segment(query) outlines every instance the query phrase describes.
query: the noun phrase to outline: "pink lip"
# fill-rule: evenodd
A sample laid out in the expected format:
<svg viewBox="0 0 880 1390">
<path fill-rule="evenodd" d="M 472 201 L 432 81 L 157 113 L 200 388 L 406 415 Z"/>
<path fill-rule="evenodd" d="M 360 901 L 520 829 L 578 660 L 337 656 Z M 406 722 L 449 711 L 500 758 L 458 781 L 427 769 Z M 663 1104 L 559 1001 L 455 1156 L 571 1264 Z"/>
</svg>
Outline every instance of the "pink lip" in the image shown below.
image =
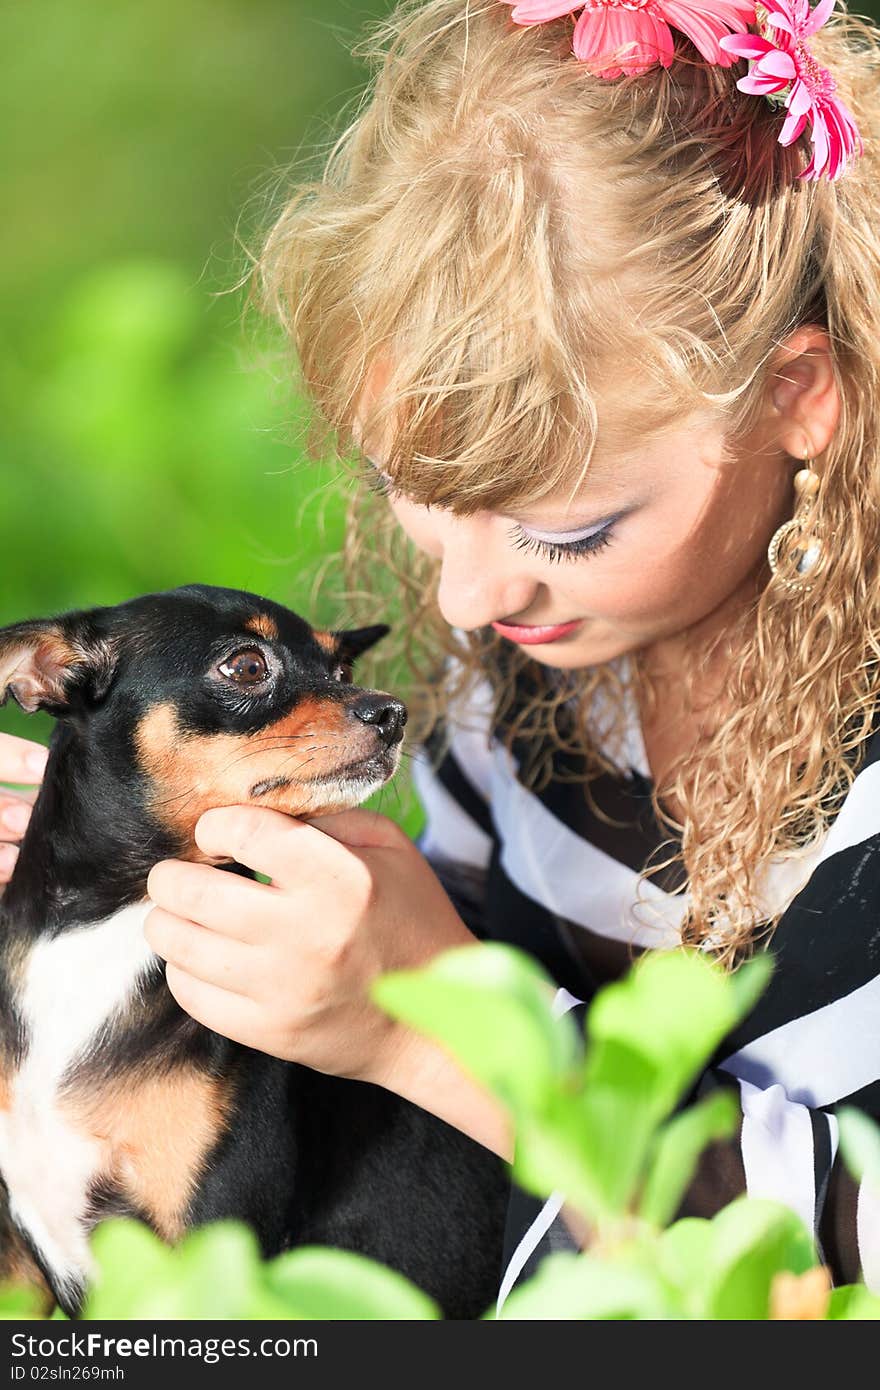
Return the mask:
<svg viewBox="0 0 880 1390">
<path fill-rule="evenodd" d="M 498 622 L 492 622 L 491 626 L 503 636 L 513 641 L 523 644 L 539 644 L 553 641 L 571 632 L 579 626 L 580 620 L 575 620 L 570 622 L 553 626 L 536 626 L 508 625 Z"/>
</svg>

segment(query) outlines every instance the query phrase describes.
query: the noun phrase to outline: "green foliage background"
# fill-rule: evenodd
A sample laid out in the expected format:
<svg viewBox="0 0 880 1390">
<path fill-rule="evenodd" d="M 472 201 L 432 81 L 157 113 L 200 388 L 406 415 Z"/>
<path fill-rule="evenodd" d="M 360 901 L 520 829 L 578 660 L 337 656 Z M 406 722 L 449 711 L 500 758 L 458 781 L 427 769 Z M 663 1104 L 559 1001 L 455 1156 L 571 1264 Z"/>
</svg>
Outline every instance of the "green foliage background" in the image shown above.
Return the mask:
<svg viewBox="0 0 880 1390">
<path fill-rule="evenodd" d="M 0 30 L 0 101 L 5 107 L 2 167 L 5 213 L 0 222 L 0 554 L 0 624 L 126 599 L 136 594 L 196 581 L 249 589 L 300 610 L 316 624 L 345 625 L 346 615 L 334 600 L 334 568 L 315 586 L 321 560 L 340 551 L 345 484 L 336 471 L 304 460 L 305 407 L 290 391 L 279 339 L 244 311 L 245 293 L 237 288 L 288 181 L 316 170 L 343 108 L 356 99 L 367 75 L 349 53 L 363 22 L 386 11 L 382 1 L 326 6 L 319 0 L 154 0 L 110 8 L 100 0 L 42 0 L 38 6 L 4 6 Z M 46 741 L 53 725 L 47 715 L 25 716 L 10 701 L 0 715 L 0 729 Z M 371 802 L 415 830 L 421 817 L 405 784 Z M 384 600 L 376 618 L 394 621 Z"/>
</svg>

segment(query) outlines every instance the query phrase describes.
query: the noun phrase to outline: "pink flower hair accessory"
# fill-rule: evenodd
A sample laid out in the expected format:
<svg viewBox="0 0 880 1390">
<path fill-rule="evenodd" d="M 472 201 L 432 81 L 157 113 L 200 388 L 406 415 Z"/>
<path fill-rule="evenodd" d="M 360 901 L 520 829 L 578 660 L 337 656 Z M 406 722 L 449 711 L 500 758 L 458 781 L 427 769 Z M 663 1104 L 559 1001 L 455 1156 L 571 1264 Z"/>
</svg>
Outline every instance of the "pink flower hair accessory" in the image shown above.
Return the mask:
<svg viewBox="0 0 880 1390">
<path fill-rule="evenodd" d="M 735 84 L 744 92 L 762 95 L 789 111 L 778 138 L 781 145 L 792 145 L 809 123 L 813 148 L 811 160 L 798 177 L 813 181 L 825 174 L 831 181 L 840 177 L 854 153 L 863 154 L 863 144 L 851 112 L 836 94 L 836 85 L 829 71 L 816 60 L 806 41 L 828 20 L 836 0 L 820 0 L 815 9 L 810 10 L 809 0 L 763 0 L 756 5 L 755 24 L 758 34 L 740 33 L 720 38 L 720 47 L 726 52 L 750 59 L 749 73 Z"/>
<path fill-rule="evenodd" d="M 708 62 L 728 67 L 736 60 L 719 46 L 721 38 L 754 21 L 755 0 L 502 0 L 513 5 L 511 17 L 515 24 L 525 26 L 536 25 L 582 11 L 574 27 L 572 46 L 576 57 L 590 66 L 597 76 L 610 80 L 620 76 L 641 74 L 658 63 L 668 69 L 674 57 L 672 26 L 685 34 Z M 615 61 L 601 63 L 613 56 Z"/>
<path fill-rule="evenodd" d="M 836 85 L 829 71 L 816 61 L 806 41 L 827 21 L 836 0 L 821 0 L 812 11 L 808 0 L 653 0 L 501 0 L 512 6 L 511 19 L 520 26 L 532 26 L 579 13 L 572 36 L 572 52 L 598 76 L 607 80 L 644 73 L 657 64 L 669 68 L 674 56 L 672 27 L 685 34 L 708 62 L 727 68 L 740 57 L 750 60 L 749 74 L 735 83 L 741 91 L 766 97 L 789 112 L 778 138 L 783 146 L 794 143 L 809 124 L 813 149 L 809 165 L 797 176 L 802 179 L 838 178 L 855 152 L 863 153 L 863 144 L 851 112 L 836 94 Z M 747 32 L 750 25 L 760 32 Z"/>
</svg>

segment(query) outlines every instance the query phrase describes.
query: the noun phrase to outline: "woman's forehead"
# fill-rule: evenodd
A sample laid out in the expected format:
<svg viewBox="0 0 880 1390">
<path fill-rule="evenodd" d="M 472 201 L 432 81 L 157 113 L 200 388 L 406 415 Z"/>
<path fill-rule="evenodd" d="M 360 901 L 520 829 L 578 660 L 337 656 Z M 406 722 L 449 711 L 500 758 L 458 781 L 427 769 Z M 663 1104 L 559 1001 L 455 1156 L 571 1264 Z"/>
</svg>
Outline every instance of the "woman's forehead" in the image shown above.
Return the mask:
<svg viewBox="0 0 880 1390">
<path fill-rule="evenodd" d="M 698 453 L 701 437 L 721 427 L 722 415 L 705 400 L 676 410 L 669 397 L 659 410 L 654 408 L 653 389 L 636 374 L 627 373 L 602 392 L 591 437 L 586 438 L 579 458 L 577 447 L 566 449 L 566 462 L 536 458 L 533 476 L 513 468 L 508 491 L 502 474 L 491 469 L 487 475 L 482 459 L 477 465 L 472 451 L 470 467 L 451 455 L 445 461 L 431 450 L 425 473 L 425 495 L 439 488 L 443 499 L 436 504 L 456 506 L 452 498 L 459 491 L 490 497 L 489 508 L 514 516 L 525 509 L 550 525 L 567 521 L 574 506 L 611 510 L 618 501 L 631 500 L 635 490 L 651 485 L 672 464 L 681 464 L 683 454 Z M 423 491 L 417 466 L 408 458 L 388 464 L 395 454 L 395 403 L 380 395 L 388 387 L 391 371 L 388 360 L 378 360 L 365 375 L 351 423 L 351 434 L 361 453 L 375 468 L 392 475 L 404 491 L 418 496 Z"/>
<path fill-rule="evenodd" d="M 616 469 L 641 456 L 646 446 L 685 429 L 705 427 L 706 421 L 718 421 L 719 411 L 694 385 L 688 399 L 673 390 L 671 382 L 664 386 L 623 364 L 618 364 L 615 370 L 607 370 L 593 384 L 594 417 L 590 440 L 585 440 L 585 452 L 595 477 L 610 480 Z M 371 457 L 387 458 L 391 450 L 391 439 L 398 408 L 412 408 L 413 394 L 407 389 L 407 402 L 390 400 L 386 396 L 392 373 L 390 359 L 378 358 L 367 368 L 353 397 L 355 403 L 350 422 L 351 433 L 360 447 L 364 445 L 363 430 L 369 424 L 385 436 L 365 441 Z M 443 401 L 435 404 L 436 413 L 443 415 Z M 460 388 L 454 388 L 457 399 Z"/>
<path fill-rule="evenodd" d="M 633 487 L 650 479 L 658 469 L 662 469 L 670 457 L 699 443 L 709 426 L 717 426 L 718 421 L 707 414 L 692 416 L 670 428 L 650 434 L 630 434 L 617 440 L 607 441 L 599 435 L 578 473 L 565 483 L 558 483 L 548 490 L 536 480 L 535 497 L 553 505 L 566 493 L 583 494 L 612 500 L 631 491 Z M 392 449 L 364 445 L 358 424 L 352 431 L 365 458 L 380 471 L 387 471 L 388 456 Z"/>
</svg>

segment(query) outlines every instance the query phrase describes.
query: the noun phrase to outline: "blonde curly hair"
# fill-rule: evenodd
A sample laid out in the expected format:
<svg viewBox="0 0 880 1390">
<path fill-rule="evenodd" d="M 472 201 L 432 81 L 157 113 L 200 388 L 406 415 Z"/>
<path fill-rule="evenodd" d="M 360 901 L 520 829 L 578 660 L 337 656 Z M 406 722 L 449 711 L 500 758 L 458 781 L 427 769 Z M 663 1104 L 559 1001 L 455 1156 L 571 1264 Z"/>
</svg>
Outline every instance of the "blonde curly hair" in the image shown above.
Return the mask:
<svg viewBox="0 0 880 1390">
<path fill-rule="evenodd" d="M 821 532 L 835 535 L 832 559 L 812 592 L 794 594 L 767 575 L 754 601 L 727 632 L 732 713 L 651 792 L 656 819 L 682 836 L 663 864 L 646 864 L 639 882 L 680 860 L 690 896 L 682 935 L 734 965 L 776 926 L 755 892 L 767 856 L 797 852 L 821 837 L 855 777 L 872 722 L 880 642 L 880 42 L 871 21 L 839 8 L 810 44 L 858 121 L 866 152 L 838 182 L 797 180 L 809 156 L 808 137 L 782 148 L 778 109 L 734 87 L 743 69 L 711 66 L 679 35 L 673 67 L 610 82 L 591 75 L 572 55 L 570 18 L 525 28 L 512 25 L 508 4 L 403 0 L 354 51 L 376 69 L 353 115 L 325 156 L 321 176 L 301 182 L 268 234 L 255 270 L 261 301 L 285 325 L 313 413 L 306 447 L 314 458 L 333 457 L 362 482 L 351 491 L 344 556 L 346 621 L 373 621 L 381 594 L 401 605 L 397 649 L 407 668 L 412 740 L 420 742 L 478 677 L 491 684 L 497 727 L 531 751 L 519 775 L 537 791 L 549 782 L 557 748 L 578 755 L 586 796 L 596 775 L 620 772 L 598 746 L 594 700 L 622 711 L 623 686 L 617 664 L 590 666 L 565 679 L 489 630 L 455 634 L 436 608 L 439 562 L 415 549 L 370 486 L 358 444 L 393 431 L 383 467 L 410 499 L 456 512 L 515 511 L 582 479 L 600 428 L 599 405 L 614 380 L 640 383 L 639 430 L 645 438 L 695 409 L 719 411 L 729 438 L 752 427 L 766 389 L 767 363 L 786 335 L 805 323 L 828 330 L 841 406 L 838 428 L 822 459 Z M 390 365 L 381 399 L 361 410 L 367 375 L 379 361 Z M 686 692 L 698 681 L 712 652 L 692 651 L 681 672 Z M 657 695 L 635 652 L 632 668 L 649 712 Z M 679 822 L 663 807 L 668 797 L 684 810 Z"/>
</svg>

